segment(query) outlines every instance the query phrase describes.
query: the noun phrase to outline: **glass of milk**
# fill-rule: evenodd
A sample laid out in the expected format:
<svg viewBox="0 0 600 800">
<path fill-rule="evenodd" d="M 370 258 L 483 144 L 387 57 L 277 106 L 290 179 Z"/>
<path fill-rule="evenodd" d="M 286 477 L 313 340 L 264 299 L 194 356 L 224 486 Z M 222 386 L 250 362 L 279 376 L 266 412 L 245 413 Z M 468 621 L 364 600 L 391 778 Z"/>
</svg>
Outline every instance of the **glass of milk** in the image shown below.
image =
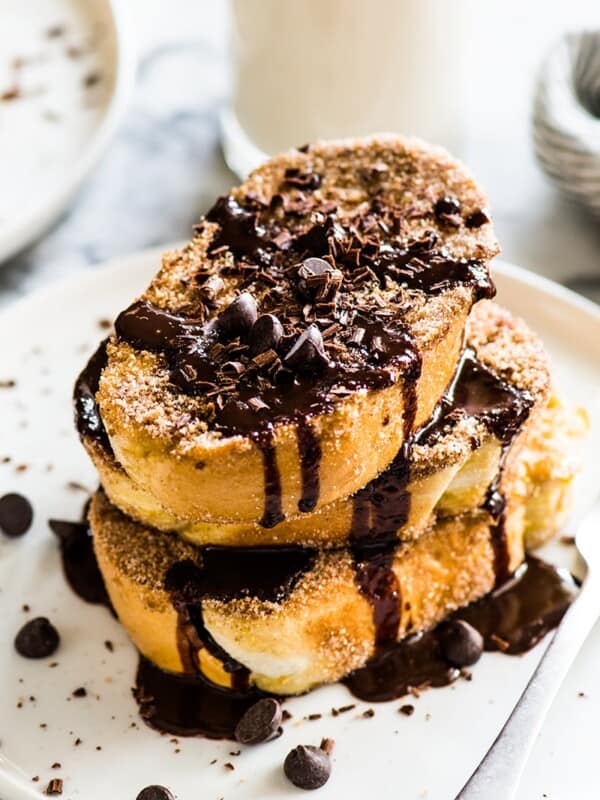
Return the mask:
<svg viewBox="0 0 600 800">
<path fill-rule="evenodd" d="M 460 153 L 463 135 L 465 81 L 463 75 L 466 32 L 465 22 L 466 0 L 232 0 L 233 51 L 233 98 L 222 120 L 224 149 L 229 166 L 242 176 L 267 156 L 317 139 L 362 136 L 377 132 L 393 132 L 419 136 Z"/>
</svg>

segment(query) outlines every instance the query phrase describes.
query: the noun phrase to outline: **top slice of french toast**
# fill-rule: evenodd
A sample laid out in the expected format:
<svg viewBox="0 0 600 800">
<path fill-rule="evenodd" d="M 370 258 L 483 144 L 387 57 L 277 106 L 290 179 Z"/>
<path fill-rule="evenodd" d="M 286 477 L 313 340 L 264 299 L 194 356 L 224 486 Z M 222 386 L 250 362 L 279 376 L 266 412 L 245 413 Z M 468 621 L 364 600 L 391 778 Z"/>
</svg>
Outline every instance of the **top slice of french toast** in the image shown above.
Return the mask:
<svg viewBox="0 0 600 800">
<path fill-rule="evenodd" d="M 171 512 L 200 519 L 255 521 L 272 526 L 288 514 L 308 511 L 358 490 L 390 462 L 406 436 L 428 418 L 451 378 L 460 352 L 464 325 L 473 302 L 494 293 L 486 265 L 499 249 L 485 208 L 486 199 L 468 172 L 444 151 L 412 140 L 387 136 L 354 141 L 320 143 L 273 158 L 212 207 L 184 251 L 165 255 L 160 271 L 144 295 L 118 317 L 97 394 L 100 413 L 116 457 L 127 473 Z"/>
</svg>

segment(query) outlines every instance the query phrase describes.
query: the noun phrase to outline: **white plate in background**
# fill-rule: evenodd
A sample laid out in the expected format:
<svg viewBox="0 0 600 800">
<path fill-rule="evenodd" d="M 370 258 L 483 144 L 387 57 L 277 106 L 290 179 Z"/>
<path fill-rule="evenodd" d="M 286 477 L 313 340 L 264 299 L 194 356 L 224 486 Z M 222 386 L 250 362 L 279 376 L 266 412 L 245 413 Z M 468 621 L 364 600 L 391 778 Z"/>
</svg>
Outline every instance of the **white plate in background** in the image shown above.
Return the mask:
<svg viewBox="0 0 600 800">
<path fill-rule="evenodd" d="M 63 212 L 72 196 L 99 160 L 125 109 L 133 81 L 134 61 L 126 17 L 126 4 L 117 0 L 0 0 L 0 263 L 36 240 Z"/>
<path fill-rule="evenodd" d="M 131 695 L 137 657 L 123 630 L 104 608 L 87 605 L 73 595 L 63 579 L 56 544 L 47 526 L 47 518 L 77 519 L 87 495 L 67 485 L 72 480 L 94 490 L 97 479 L 72 426 L 71 393 L 75 376 L 104 334 L 99 321 L 113 317 L 144 287 L 159 263 L 158 251 L 127 257 L 95 272 L 22 301 L 0 315 L 0 380 L 15 379 L 14 389 L 0 389 L 0 492 L 21 491 L 34 503 L 34 529 L 17 541 L 0 538 L 0 779 L 2 800 L 38 798 L 52 776 L 64 778 L 64 800 L 133 800 L 141 788 L 154 782 L 168 786 L 178 799 L 277 800 L 301 796 L 283 777 L 281 766 L 286 753 L 298 743 L 318 744 L 323 735 L 336 739 L 333 775 L 318 798 L 425 800 L 451 800 L 489 747 L 529 679 L 546 644 L 519 658 L 487 652 L 473 670 L 473 680 L 422 693 L 410 718 L 397 713 L 402 701 L 374 705 L 374 718 L 360 717 L 367 704 L 358 701 L 356 710 L 333 719 L 328 710 L 353 701 L 343 686 L 326 687 L 286 703 L 294 718 L 279 740 L 230 756 L 238 747 L 231 743 L 161 736 L 142 723 Z M 500 265 L 495 269 L 500 301 L 525 319 L 543 338 L 553 358 L 561 393 L 573 404 L 585 404 L 592 414 L 593 429 L 584 451 L 584 467 L 578 491 L 579 505 L 587 504 L 598 486 L 597 455 L 600 448 L 600 310 L 561 288 L 515 267 Z M 29 617 L 47 614 L 62 634 L 57 668 L 18 657 L 11 644 L 16 632 Z M 558 544 L 552 551 L 559 562 L 570 567 L 574 551 Z M 71 698 L 72 691 L 83 685 L 88 691 L 86 698 Z M 303 721 L 304 716 L 318 711 L 324 715 L 319 721 Z M 114 641 L 114 653 L 106 651 L 104 640 Z M 235 772 L 223 767 L 226 761 L 235 763 Z M 539 797 L 546 788 L 540 775 Z"/>
</svg>

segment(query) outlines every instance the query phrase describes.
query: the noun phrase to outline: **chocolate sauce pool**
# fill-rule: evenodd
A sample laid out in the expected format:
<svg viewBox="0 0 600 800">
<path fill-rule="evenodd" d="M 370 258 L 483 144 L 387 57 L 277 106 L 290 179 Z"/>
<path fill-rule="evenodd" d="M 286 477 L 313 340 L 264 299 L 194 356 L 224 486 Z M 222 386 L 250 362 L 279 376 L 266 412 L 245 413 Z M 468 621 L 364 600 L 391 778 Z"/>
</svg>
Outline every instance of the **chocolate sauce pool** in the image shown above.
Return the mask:
<svg viewBox="0 0 600 800">
<path fill-rule="evenodd" d="M 453 614 L 451 618 L 466 620 L 483 635 L 486 650 L 497 650 L 512 655 L 519 655 L 534 647 L 547 633 L 558 625 L 577 593 L 577 583 L 569 574 L 533 556 L 529 556 L 515 578 L 492 593 Z M 414 635 L 378 654 L 362 668 L 349 675 L 343 682 L 356 697 L 369 702 L 391 700 L 404 696 L 412 690 L 448 685 L 459 677 L 460 671 L 447 663 L 441 655 L 439 628 L 430 632 Z"/>
<path fill-rule="evenodd" d="M 241 717 L 249 707 L 266 695 L 254 688 L 240 691 L 218 687 L 200 675 L 178 675 L 161 670 L 151 662 L 140 656 L 133 693 L 139 707 L 139 713 L 146 723 L 153 728 L 180 736 L 194 736 L 199 735 L 212 739 L 234 739 L 234 729 Z"/>
</svg>

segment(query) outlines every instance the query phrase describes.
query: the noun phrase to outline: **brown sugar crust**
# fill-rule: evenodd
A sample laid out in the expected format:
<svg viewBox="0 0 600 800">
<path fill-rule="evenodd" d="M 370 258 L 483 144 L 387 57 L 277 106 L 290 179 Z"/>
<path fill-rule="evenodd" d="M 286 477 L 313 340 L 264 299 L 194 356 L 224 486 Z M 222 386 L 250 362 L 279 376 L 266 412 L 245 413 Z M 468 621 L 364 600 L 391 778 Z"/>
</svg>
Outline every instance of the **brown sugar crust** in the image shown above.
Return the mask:
<svg viewBox="0 0 600 800">
<path fill-rule="evenodd" d="M 413 540 L 429 526 L 434 509 L 446 515 L 476 511 L 484 500 L 486 492 L 498 471 L 502 454 L 502 443 L 482 422 L 474 411 L 450 416 L 446 426 L 434 441 L 414 445 L 410 454 L 409 481 L 410 507 L 407 521 L 396 533 L 403 542 Z M 259 545 L 294 543 L 322 547 L 335 546 L 347 542 L 351 530 L 355 504 L 353 498 L 342 498 L 313 512 L 292 517 L 269 529 L 256 524 L 237 523 L 219 524 L 179 519 L 165 511 L 150 494 L 137 486 L 104 448 L 88 439 L 86 446 L 99 471 L 102 485 L 113 503 L 129 516 L 145 524 L 167 531 L 175 531 L 188 541 L 198 544 Z M 466 343 L 489 368 L 509 385 L 528 394 L 532 400 L 531 414 L 535 417 L 548 401 L 550 383 L 547 357 L 540 342 L 524 324 L 490 301 L 482 301 L 473 308 L 466 326 Z"/>
<path fill-rule="evenodd" d="M 276 315 L 284 327 L 281 349 L 251 360 L 246 341 L 210 339 L 210 381 L 199 389 L 196 352 L 165 355 L 161 348 L 134 341 L 135 309 L 116 326 L 121 335 L 112 339 L 96 399 L 114 451 L 127 474 L 174 516 L 195 521 L 257 523 L 265 518 L 266 455 L 279 475 L 281 516 L 297 516 L 304 488 L 299 452 L 299 420 L 308 423 L 320 449 L 319 490 L 310 507 L 320 508 L 363 487 L 394 458 L 406 434 L 427 420 L 449 381 L 459 355 L 466 318 L 475 299 L 489 290 L 484 271 L 499 249 L 487 216 L 475 215 L 487 201 L 467 171 L 443 151 L 412 140 L 376 137 L 367 140 L 316 144 L 305 152 L 293 151 L 267 162 L 210 212 L 191 243 L 180 252 L 166 254 L 158 275 L 140 300 L 145 306 L 178 315 L 180 329 L 191 321 L 208 326 L 241 294 L 250 293 L 262 312 Z M 270 406 L 280 384 L 304 369 L 301 385 L 309 386 L 312 367 L 319 372 L 317 403 L 283 413 Z M 222 422 L 241 397 L 268 405 L 273 419 L 267 444 L 251 431 Z M 319 329 L 322 346 L 307 345 L 314 361 L 298 364 L 289 357 L 294 343 L 312 325 Z M 300 272 L 306 253 L 330 264 L 325 278 Z M 378 337 L 368 325 L 377 319 L 386 329 L 380 360 Z M 356 343 L 356 329 L 367 330 L 368 348 Z"/>
</svg>

